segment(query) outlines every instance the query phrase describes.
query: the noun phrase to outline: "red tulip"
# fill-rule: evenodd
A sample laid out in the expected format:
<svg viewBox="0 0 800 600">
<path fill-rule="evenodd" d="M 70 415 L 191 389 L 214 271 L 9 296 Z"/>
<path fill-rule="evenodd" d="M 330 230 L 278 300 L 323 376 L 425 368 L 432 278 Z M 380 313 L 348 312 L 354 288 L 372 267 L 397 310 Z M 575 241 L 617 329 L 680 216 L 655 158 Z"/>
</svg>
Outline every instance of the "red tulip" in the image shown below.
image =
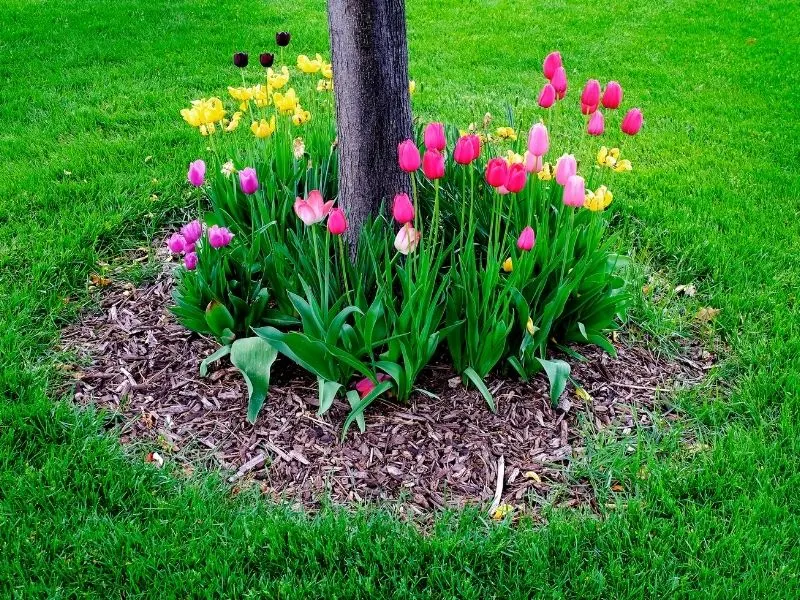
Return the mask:
<svg viewBox="0 0 800 600">
<path fill-rule="evenodd" d="M 561 99 L 565 96 L 568 86 L 566 72 L 563 67 L 558 67 L 555 72 L 551 80 L 551 84 L 555 90 L 557 99 Z"/>
<path fill-rule="evenodd" d="M 328 231 L 334 235 L 341 235 L 348 229 L 348 224 L 344 213 L 342 209 L 337 207 L 332 210 L 328 218 L 327 223 Z"/>
<path fill-rule="evenodd" d="M 583 114 L 587 115 L 595 112 L 600 102 L 601 88 L 599 81 L 595 79 L 591 79 L 587 81 L 581 95 L 581 109 Z"/>
<path fill-rule="evenodd" d="M 542 89 L 539 96 L 538 101 L 539 106 L 546 109 L 550 108 L 554 104 L 556 97 L 556 91 L 551 83 L 546 83 Z"/>
<path fill-rule="evenodd" d="M 445 162 L 443 154 L 435 150 L 426 150 L 425 155 L 424 153 L 422 166 L 423 172 L 428 179 L 434 180 L 444 177 L 445 169 Z"/>
<path fill-rule="evenodd" d="M 527 173 L 525 169 L 525 165 L 522 163 L 514 163 L 509 167 L 507 180 L 505 186 L 508 191 L 513 193 L 517 193 L 523 190 L 527 182 Z"/>
<path fill-rule="evenodd" d="M 473 159 L 479 158 L 481 153 L 481 141 L 478 135 L 473 134 L 468 137 L 472 145 L 473 151 Z"/>
<path fill-rule="evenodd" d="M 415 216 L 414 207 L 407 194 L 405 193 L 400 193 L 395 196 L 393 206 L 393 216 L 396 221 L 401 224 L 405 224 L 413 221 Z"/>
<path fill-rule="evenodd" d="M 603 106 L 608 109 L 617 109 L 621 104 L 623 96 L 623 91 L 619 83 L 615 81 L 610 81 L 607 85 L 601 100 Z"/>
<path fill-rule="evenodd" d="M 632 136 L 637 134 L 640 130 L 642 125 L 643 117 L 641 110 L 637 108 L 631 108 L 621 122 L 621 129 L 623 133 Z"/>
<path fill-rule="evenodd" d="M 593 114 L 589 120 L 587 127 L 587 134 L 594 136 L 599 136 L 603 134 L 604 130 L 604 118 L 603 113 L 598 110 Z"/>
<path fill-rule="evenodd" d="M 552 79 L 557 69 L 562 67 L 562 59 L 560 53 L 555 51 L 547 55 L 543 63 L 543 73 L 547 79 Z"/>
<path fill-rule="evenodd" d="M 432 122 L 427 125 L 424 134 L 424 143 L 427 150 L 443 151 L 446 146 L 446 139 L 443 123 Z"/>
<path fill-rule="evenodd" d="M 400 168 L 406 172 L 411 173 L 419 169 L 421 162 L 420 152 L 412 140 L 405 140 L 398 145 L 398 160 Z"/>
<path fill-rule="evenodd" d="M 475 159 L 475 155 L 472 141 L 469 136 L 461 136 L 457 141 L 453 153 L 453 158 L 456 163 L 464 165 L 471 163 Z"/>
<path fill-rule="evenodd" d="M 517 242 L 517 247 L 521 250 L 526 251 L 530 251 L 533 247 L 535 243 L 535 234 L 533 230 L 530 226 L 526 226 L 523 230 L 520 235 Z"/>
<path fill-rule="evenodd" d="M 486 181 L 493 187 L 498 188 L 505 185 L 508 178 L 508 165 L 505 159 L 497 157 L 490 160 L 487 164 L 485 175 Z"/>
</svg>

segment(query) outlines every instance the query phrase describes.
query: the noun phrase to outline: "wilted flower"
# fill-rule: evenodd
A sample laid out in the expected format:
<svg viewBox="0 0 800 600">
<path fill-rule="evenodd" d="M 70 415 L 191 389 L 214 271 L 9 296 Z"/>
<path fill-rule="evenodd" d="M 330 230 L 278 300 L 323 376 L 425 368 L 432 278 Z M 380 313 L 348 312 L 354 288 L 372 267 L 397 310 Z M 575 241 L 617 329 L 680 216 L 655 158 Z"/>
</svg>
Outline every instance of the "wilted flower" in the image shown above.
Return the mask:
<svg viewBox="0 0 800 600">
<path fill-rule="evenodd" d="M 348 224 L 344 213 L 342 209 L 337 207 L 331 211 L 327 221 L 327 227 L 329 232 L 334 235 L 341 235 L 348 229 Z"/>
<path fill-rule="evenodd" d="M 623 133 L 632 136 L 637 134 L 641 129 L 643 118 L 641 110 L 637 108 L 631 108 L 621 122 L 621 129 Z"/>
<path fill-rule="evenodd" d="M 405 224 L 413 221 L 415 214 L 414 207 L 407 194 L 405 193 L 400 193 L 395 196 L 392 209 L 394 219 L 400 224 Z"/>
<path fill-rule="evenodd" d="M 304 141 L 302 137 L 296 137 L 293 141 L 293 153 L 294 157 L 298 160 L 304 156 L 305 152 L 305 146 Z"/>
<path fill-rule="evenodd" d="M 398 252 L 407 255 L 412 252 L 417 248 L 421 236 L 419 232 L 415 230 L 412 226 L 406 224 L 397 232 L 394 243 L 394 246 Z"/>
<path fill-rule="evenodd" d="M 584 178 L 578 175 L 571 175 L 568 179 L 564 188 L 563 199 L 563 203 L 568 206 L 578 207 L 583 206 L 585 199 L 585 183 Z"/>
<path fill-rule="evenodd" d="M 187 179 L 193 186 L 198 187 L 202 186 L 205 180 L 206 168 L 205 162 L 201 159 L 198 159 L 190 163 L 187 175 Z"/>
<path fill-rule="evenodd" d="M 517 244 L 518 249 L 525 251 L 530 251 L 534 247 L 535 241 L 535 234 L 533 230 L 530 226 L 526 226 L 522 231 L 518 239 Z"/>
<path fill-rule="evenodd" d="M 259 61 L 261 65 L 265 68 L 271 67 L 274 62 L 274 54 L 265 52 L 259 55 Z"/>
<path fill-rule="evenodd" d="M 287 46 L 290 42 L 291 38 L 291 33 L 284 31 L 276 33 L 276 44 L 281 47 Z"/>
<path fill-rule="evenodd" d="M 254 194 L 259 188 L 257 173 L 252 167 L 248 167 L 239 171 L 239 181 L 242 192 L 248 195 Z"/>
<path fill-rule="evenodd" d="M 332 91 L 333 87 L 332 81 L 328 79 L 320 79 L 317 83 L 316 90 L 319 92 Z"/>
<path fill-rule="evenodd" d="M 632 165 L 630 160 L 626 159 L 623 159 L 618 161 L 616 165 L 613 168 L 614 171 L 618 173 L 624 172 L 628 172 L 632 170 Z"/>
<path fill-rule="evenodd" d="M 167 241 L 167 246 L 172 253 L 178 254 L 184 251 L 186 243 L 185 237 L 178 233 L 173 233 Z"/>
<path fill-rule="evenodd" d="M 186 244 L 191 245 L 195 244 L 199 240 L 202 235 L 202 226 L 199 220 L 196 219 L 184 225 L 181 229 L 181 233 L 185 240 Z"/>
<path fill-rule="evenodd" d="M 292 117 L 292 123 L 296 126 L 300 126 L 306 123 L 311 120 L 311 113 L 308 111 L 303 109 L 298 105 Z"/>
<path fill-rule="evenodd" d="M 577 164 L 574 155 L 564 154 L 557 160 L 555 171 L 555 177 L 557 182 L 562 186 L 566 184 L 569 177 L 575 175 L 577 171 Z"/>
<path fill-rule="evenodd" d="M 248 65 L 248 54 L 243 52 L 238 52 L 233 55 L 233 62 L 236 67 L 243 68 Z"/>
<path fill-rule="evenodd" d="M 242 114 L 242 112 L 238 111 L 232 115 L 231 119 L 225 127 L 225 132 L 231 132 L 238 128 Z"/>
<path fill-rule="evenodd" d="M 209 228 L 207 235 L 210 246 L 216 249 L 227 246 L 231 241 L 234 236 L 227 228 L 214 225 Z"/>
<path fill-rule="evenodd" d="M 409 139 L 402 142 L 398 145 L 398 160 L 400 168 L 404 171 L 410 173 L 416 171 L 421 166 L 421 159 L 419 151 L 413 141 Z"/>
<path fill-rule="evenodd" d="M 276 125 L 275 116 L 273 115 L 269 121 L 263 118 L 259 121 L 253 121 L 251 124 L 251 131 L 256 137 L 261 139 L 269 137 L 276 131 Z"/>
<path fill-rule="evenodd" d="M 308 226 L 320 222 L 326 218 L 331 212 L 334 202 L 333 200 L 325 202 L 319 190 L 312 190 L 305 200 L 299 197 L 296 200 L 293 206 L 294 212 L 303 223 Z"/>
<path fill-rule="evenodd" d="M 225 177 L 229 177 L 236 171 L 233 161 L 229 159 L 229 160 L 224 163 L 221 167 L 220 171 Z"/>
<path fill-rule="evenodd" d="M 184 265 L 186 269 L 190 271 L 195 270 L 198 262 L 198 255 L 194 252 L 188 252 L 184 258 Z"/>
<path fill-rule="evenodd" d="M 620 84 L 615 81 L 610 81 L 607 85 L 601 100 L 603 106 L 608 109 L 617 109 L 621 104 L 623 96 L 623 91 Z"/>
<path fill-rule="evenodd" d="M 444 177 L 445 171 L 445 160 L 443 154 L 438 151 L 429 149 L 424 153 L 422 165 L 423 172 L 428 179 L 434 180 Z"/>
</svg>

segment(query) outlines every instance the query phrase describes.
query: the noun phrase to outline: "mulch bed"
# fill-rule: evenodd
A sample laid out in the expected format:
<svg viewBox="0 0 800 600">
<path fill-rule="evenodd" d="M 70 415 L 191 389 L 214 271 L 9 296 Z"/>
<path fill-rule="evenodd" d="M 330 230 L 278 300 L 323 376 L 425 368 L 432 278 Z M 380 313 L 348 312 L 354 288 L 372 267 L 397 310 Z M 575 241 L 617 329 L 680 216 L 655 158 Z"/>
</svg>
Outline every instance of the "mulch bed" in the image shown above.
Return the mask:
<svg viewBox="0 0 800 600">
<path fill-rule="evenodd" d="M 583 456 L 585 436 L 601 431 L 623 440 L 639 427 L 651 427 L 651 414 L 664 415 L 670 389 L 697 384 L 712 365 L 713 357 L 696 345 L 687 346 L 680 360 L 664 361 L 643 348 L 618 344 L 618 358 L 611 358 L 594 348 L 579 349 L 590 360 L 573 364 L 573 376 L 592 397 L 581 400 L 570 385 L 559 409 L 551 409 L 544 376 L 530 383 L 499 379 L 489 381 L 499 412 L 492 414 L 477 391 L 464 389 L 452 369 L 440 363 L 429 368 L 418 385 L 439 397 L 416 393 L 408 406 L 379 401 L 367 410 L 365 435 L 354 424 L 344 442 L 340 441 L 341 426 L 350 408 L 341 401 L 325 417 L 317 417 L 317 383 L 282 357 L 274 364 L 270 394 L 254 426 L 245 421 L 247 397 L 244 381 L 227 361 L 219 363 L 207 379 L 198 375 L 198 363 L 215 349 L 215 343 L 184 330 L 169 313 L 171 279 L 165 272 L 143 288 L 113 283 L 103 291 L 100 309 L 63 332 L 63 347 L 83 358 L 74 383 L 75 401 L 108 409 L 122 415 L 121 441 L 154 440 L 163 459 L 179 461 L 189 470 L 195 462 L 212 460 L 232 472 L 230 482 L 257 480 L 266 494 L 314 508 L 326 496 L 335 502 L 394 501 L 413 513 L 472 503 L 521 505 L 558 491 L 558 504 L 574 505 L 592 499 L 589 489 L 566 476 L 569 463 Z M 500 497 L 496 498 L 499 469 L 503 471 Z"/>
</svg>

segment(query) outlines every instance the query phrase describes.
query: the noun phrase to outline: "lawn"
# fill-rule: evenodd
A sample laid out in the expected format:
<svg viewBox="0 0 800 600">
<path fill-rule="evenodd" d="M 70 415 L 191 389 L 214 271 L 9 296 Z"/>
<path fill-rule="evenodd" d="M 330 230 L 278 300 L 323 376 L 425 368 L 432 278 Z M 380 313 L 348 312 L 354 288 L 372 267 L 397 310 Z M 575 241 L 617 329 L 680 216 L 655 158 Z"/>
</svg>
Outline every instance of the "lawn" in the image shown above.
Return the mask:
<svg viewBox="0 0 800 600">
<path fill-rule="evenodd" d="M 142 452 L 123 449 L 98 415 L 73 409 L 63 388 L 58 331 L 92 301 L 87 281 L 116 258 L 147 244 L 190 205 L 183 169 L 201 145 L 177 113 L 190 99 L 221 90 L 231 81 L 230 55 L 241 48 L 257 54 L 280 28 L 293 32 L 293 51 L 312 54 L 328 47 L 323 1 L 240 2 L 227 6 L 205 1 L 38 2 L 6 0 L 0 32 L 0 290 L 0 594 L 4 597 L 158 597 L 403 598 L 655 597 L 794 598 L 800 595 L 800 337 L 800 201 L 800 121 L 794 116 L 800 79 L 800 11 L 794 3 L 674 0 L 615 5 L 605 3 L 408 0 L 411 73 L 419 87 L 413 103 L 416 116 L 467 123 L 489 110 L 502 115 L 506 101 L 532 107 L 538 90 L 540 59 L 553 48 L 563 52 L 573 91 L 588 77 L 621 80 L 630 103 L 644 108 L 646 124 L 632 157 L 636 170 L 626 193 L 615 200 L 616 226 L 638 259 L 673 283 L 695 283 L 699 293 L 691 302 L 640 307 L 638 327 L 664 333 L 667 322 L 690 330 L 691 312 L 704 305 L 720 309 L 713 331 L 728 348 L 712 383 L 679 399 L 683 430 L 698 442 L 688 448 L 677 434 L 641 441 L 632 455 L 617 447 L 598 449 L 598 494 L 607 475 L 632 481 L 632 492 L 600 518 L 569 510 L 548 510 L 545 524 L 494 525 L 472 512 L 444 515 L 427 534 L 378 510 L 349 513 L 331 509 L 311 517 L 279 508 L 249 492 L 233 495 L 214 473 L 186 479 L 143 463 Z M 645 464 L 648 478 L 634 477 Z"/>
</svg>

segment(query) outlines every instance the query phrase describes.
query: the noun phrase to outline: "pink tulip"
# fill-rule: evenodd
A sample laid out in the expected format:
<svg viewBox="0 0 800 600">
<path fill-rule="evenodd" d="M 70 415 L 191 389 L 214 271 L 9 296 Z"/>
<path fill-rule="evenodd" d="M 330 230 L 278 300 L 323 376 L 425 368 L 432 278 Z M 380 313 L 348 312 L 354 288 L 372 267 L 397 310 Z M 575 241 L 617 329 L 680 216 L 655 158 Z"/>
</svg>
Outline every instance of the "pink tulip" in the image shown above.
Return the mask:
<svg viewBox="0 0 800 600">
<path fill-rule="evenodd" d="M 530 251 L 534 247 L 535 241 L 535 234 L 533 230 L 530 226 L 526 226 L 521 233 L 517 241 L 517 246 L 519 250 L 526 251 Z"/>
<path fill-rule="evenodd" d="M 393 218 L 400 224 L 405 224 L 413 221 L 415 214 L 414 207 L 407 194 L 405 193 L 400 193 L 395 196 L 393 204 Z"/>
<path fill-rule="evenodd" d="M 419 169 L 421 162 L 420 152 L 412 140 L 409 139 L 402 142 L 398 145 L 398 160 L 400 168 L 404 171 L 409 173 L 414 172 Z"/>
<path fill-rule="evenodd" d="M 479 158 L 481 153 L 481 141 L 478 135 L 473 134 L 468 137 L 470 142 L 471 142 L 473 150 L 473 159 Z"/>
<path fill-rule="evenodd" d="M 214 225 L 208 229 L 207 235 L 210 246 L 217 249 L 229 245 L 234 236 L 227 228 Z"/>
<path fill-rule="evenodd" d="M 604 118 L 603 113 L 599 111 L 594 112 L 589 120 L 587 127 L 587 134 L 594 136 L 599 136 L 603 134 L 604 130 Z"/>
<path fill-rule="evenodd" d="M 422 166 L 423 172 L 428 179 L 434 180 L 444 177 L 445 171 L 445 162 L 443 154 L 436 150 L 428 150 L 424 153 Z"/>
<path fill-rule="evenodd" d="M 297 198 L 293 206 L 294 212 L 306 226 L 321 222 L 329 215 L 334 204 L 333 200 L 325 202 L 319 190 L 312 190 L 308 195 L 307 199 Z"/>
<path fill-rule="evenodd" d="M 461 136 L 457 141 L 453 153 L 453 158 L 456 163 L 463 165 L 469 164 L 477 157 L 475 157 L 473 144 L 469 136 Z"/>
<path fill-rule="evenodd" d="M 184 225 L 181 229 L 181 233 L 185 239 L 187 245 L 193 245 L 199 240 L 202 235 L 202 224 L 196 219 Z"/>
<path fill-rule="evenodd" d="M 259 188 L 258 178 L 255 169 L 248 167 L 239 171 L 239 181 L 242 192 L 248 195 L 254 194 Z"/>
<path fill-rule="evenodd" d="M 486 181 L 493 187 L 498 188 L 505 185 L 508 178 L 508 164 L 505 159 L 497 157 L 490 160 L 487 164 L 485 175 Z"/>
<path fill-rule="evenodd" d="M 185 237 L 178 233 L 173 233 L 171 237 L 167 240 L 167 246 L 172 253 L 179 254 L 185 250 L 186 242 Z"/>
<path fill-rule="evenodd" d="M 525 165 L 521 163 L 514 163 L 509 167 L 507 180 L 504 187 L 511 193 L 517 193 L 523 190 L 527 182 L 527 173 L 525 169 Z"/>
<path fill-rule="evenodd" d="M 637 108 L 631 108 L 621 122 L 621 129 L 623 133 L 632 136 L 637 134 L 640 130 L 642 125 L 643 117 L 641 110 Z"/>
<path fill-rule="evenodd" d="M 542 123 L 536 123 L 530 128 L 528 139 L 528 150 L 532 155 L 541 157 L 548 152 L 549 146 L 549 136 L 546 126 Z"/>
<path fill-rule="evenodd" d="M 424 132 L 424 144 L 427 150 L 443 151 L 446 146 L 446 138 L 443 123 L 433 122 L 428 124 Z"/>
<path fill-rule="evenodd" d="M 559 158 L 556 164 L 556 180 L 560 185 L 565 186 L 570 176 L 576 175 L 577 169 L 577 165 L 575 157 L 572 155 L 565 154 Z"/>
<path fill-rule="evenodd" d="M 397 233 L 394 242 L 394 246 L 398 252 L 407 255 L 416 249 L 420 240 L 421 234 L 408 224 L 405 224 Z"/>
<path fill-rule="evenodd" d="M 564 188 L 563 199 L 563 203 L 568 206 L 579 207 L 583 206 L 585 199 L 585 182 L 583 177 L 576 175 L 571 175 L 568 179 Z"/>
<path fill-rule="evenodd" d="M 544 76 L 548 79 L 552 79 L 557 69 L 563 66 L 561 55 L 557 50 L 548 54 L 544 60 L 543 65 L 543 70 Z"/>
<path fill-rule="evenodd" d="M 541 91 L 539 96 L 538 101 L 539 106 L 543 108 L 548 109 L 554 104 L 556 97 L 556 91 L 551 83 L 546 83 L 543 87 Z"/>
<path fill-rule="evenodd" d="M 620 84 L 615 81 L 610 81 L 607 85 L 601 100 L 603 106 L 608 109 L 617 109 L 621 104 L 623 96 L 623 91 Z"/>
<path fill-rule="evenodd" d="M 196 252 L 190 252 L 185 255 L 184 260 L 184 265 L 186 269 L 190 271 L 195 270 L 198 262 L 198 258 Z"/>
<path fill-rule="evenodd" d="M 551 84 L 555 90 L 557 99 L 561 99 L 565 96 L 568 86 L 567 78 L 565 69 L 562 67 L 558 67 L 555 72 L 551 80 Z"/>
<path fill-rule="evenodd" d="M 528 151 L 525 155 L 525 168 L 528 173 L 537 173 L 541 171 L 543 167 L 543 160 L 541 156 L 537 156 L 532 154 Z"/>
<path fill-rule="evenodd" d="M 337 207 L 330 212 L 327 222 L 328 231 L 334 235 L 342 235 L 348 228 L 348 224 L 344 213 L 342 209 Z"/>
<path fill-rule="evenodd" d="M 595 79 L 591 79 L 587 81 L 581 95 L 581 110 L 584 115 L 592 114 L 596 111 L 600 101 L 601 91 L 601 87 L 599 81 Z"/>
<path fill-rule="evenodd" d="M 187 175 L 187 179 L 193 186 L 198 187 L 202 186 L 204 184 L 206 169 L 206 165 L 201 158 L 190 163 Z"/>
<path fill-rule="evenodd" d="M 363 398 L 369 394 L 377 385 L 369 378 L 363 378 L 356 383 L 355 388 L 361 398 Z M 382 373 L 378 373 L 376 377 L 378 383 L 389 380 L 390 379 L 389 375 Z"/>
</svg>

